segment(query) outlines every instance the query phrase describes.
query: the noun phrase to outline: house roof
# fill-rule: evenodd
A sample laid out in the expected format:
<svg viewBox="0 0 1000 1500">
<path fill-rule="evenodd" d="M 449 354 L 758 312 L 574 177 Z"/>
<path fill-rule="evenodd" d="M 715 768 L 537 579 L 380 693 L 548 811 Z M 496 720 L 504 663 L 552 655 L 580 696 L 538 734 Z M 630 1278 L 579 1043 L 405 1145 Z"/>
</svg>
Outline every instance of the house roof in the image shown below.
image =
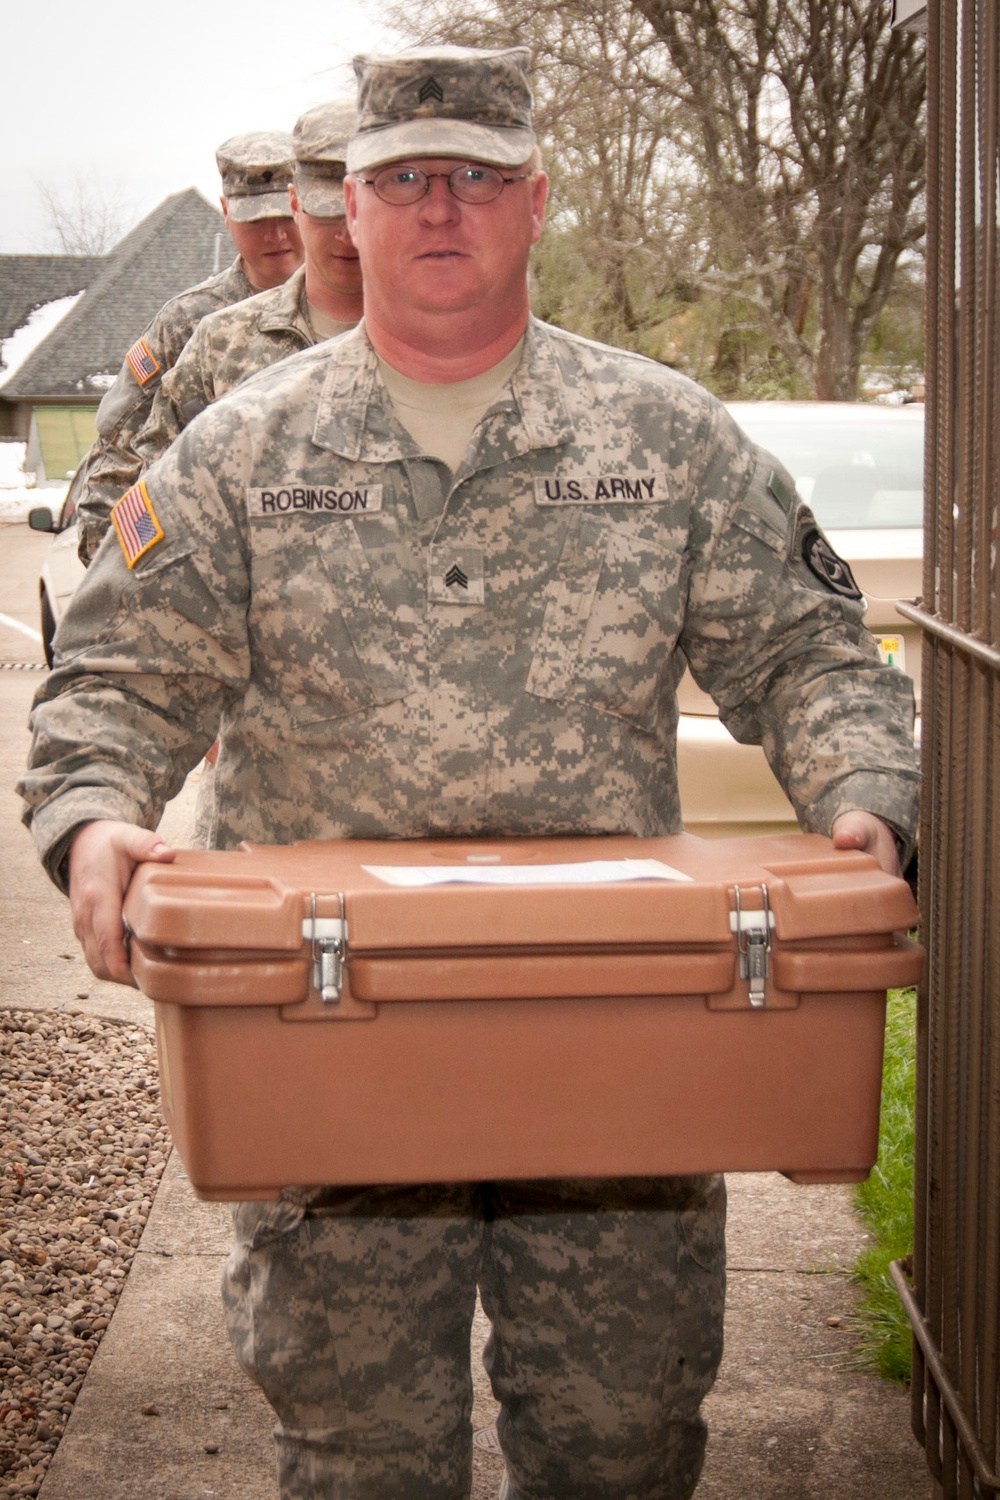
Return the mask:
<svg viewBox="0 0 1000 1500">
<path fill-rule="evenodd" d="M 77 293 L 91 285 L 109 260 L 108 255 L 87 256 L 25 254 L 0 256 L 0 341 L 7 339 L 26 323 L 31 313 L 39 307 L 63 297 Z"/>
<path fill-rule="evenodd" d="M 199 192 L 192 188 L 167 198 L 116 246 L 76 304 L 1 388 L 3 401 L 89 399 L 96 404 L 107 386 L 106 376 L 117 374 L 128 349 L 167 300 L 212 275 L 216 269 L 217 239 L 223 232 L 223 217 Z M 233 253 L 227 241 L 220 249 L 220 270 Z M 0 257 L 0 279 L 5 275 L 4 262 L 35 257 Z M 50 285 L 46 301 L 67 293 L 53 293 Z"/>
</svg>

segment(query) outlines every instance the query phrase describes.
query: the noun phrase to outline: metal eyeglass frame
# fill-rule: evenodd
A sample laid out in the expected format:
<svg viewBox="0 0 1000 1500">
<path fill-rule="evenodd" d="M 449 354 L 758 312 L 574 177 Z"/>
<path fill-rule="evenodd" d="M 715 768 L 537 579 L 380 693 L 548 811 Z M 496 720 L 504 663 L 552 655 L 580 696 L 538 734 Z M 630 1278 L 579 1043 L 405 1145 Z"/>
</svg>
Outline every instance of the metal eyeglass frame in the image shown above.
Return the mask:
<svg viewBox="0 0 1000 1500">
<path fill-rule="evenodd" d="M 485 166 L 478 169 L 490 174 L 490 178 L 499 184 L 495 193 L 487 198 L 469 198 L 456 191 L 455 180 L 462 181 L 462 174 L 470 171 L 468 164 L 454 168 L 451 173 L 436 172 L 428 174 L 417 168 L 406 168 L 407 172 L 413 174 L 414 185 L 422 179 L 422 189 L 415 197 L 398 200 L 387 198 L 379 189 L 379 183 L 393 169 L 385 168 L 373 177 L 365 177 L 352 173 L 355 181 L 372 187 L 377 197 L 390 206 L 413 206 L 429 194 L 431 181 L 435 178 L 444 178 L 448 183 L 450 192 L 458 201 L 469 206 L 481 206 L 496 201 L 501 195 L 505 186 L 511 183 L 529 179 L 534 173 L 525 173 L 506 178 L 495 167 Z"/>
</svg>

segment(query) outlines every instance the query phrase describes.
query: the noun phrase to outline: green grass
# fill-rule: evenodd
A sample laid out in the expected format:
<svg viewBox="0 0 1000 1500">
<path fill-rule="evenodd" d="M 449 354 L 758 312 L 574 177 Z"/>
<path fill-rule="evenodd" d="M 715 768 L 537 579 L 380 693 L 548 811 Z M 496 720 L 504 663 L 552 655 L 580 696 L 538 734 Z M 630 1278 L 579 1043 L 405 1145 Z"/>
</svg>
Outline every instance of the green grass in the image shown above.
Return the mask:
<svg viewBox="0 0 1000 1500">
<path fill-rule="evenodd" d="M 878 1161 L 868 1180 L 855 1189 L 855 1203 L 872 1240 L 869 1247 L 860 1255 L 853 1272 L 863 1291 L 857 1317 L 861 1337 L 860 1352 L 864 1362 L 886 1378 L 906 1386 L 910 1380 L 911 1329 L 888 1270 L 891 1261 L 905 1258 L 913 1249 L 913 1200 L 915 1061 L 915 991 L 891 991 L 888 1000 Z"/>
</svg>

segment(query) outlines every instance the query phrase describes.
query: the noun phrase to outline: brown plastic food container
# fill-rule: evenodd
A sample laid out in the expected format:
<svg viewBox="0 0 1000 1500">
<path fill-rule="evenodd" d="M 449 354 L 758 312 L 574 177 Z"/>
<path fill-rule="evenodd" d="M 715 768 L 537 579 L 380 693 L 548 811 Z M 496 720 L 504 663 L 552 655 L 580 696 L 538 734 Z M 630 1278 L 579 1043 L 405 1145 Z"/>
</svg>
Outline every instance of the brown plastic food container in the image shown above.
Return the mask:
<svg viewBox="0 0 1000 1500">
<path fill-rule="evenodd" d="M 924 951 L 905 936 L 918 914 L 907 883 L 884 874 L 873 859 L 810 835 L 708 840 L 683 835 L 659 839 L 622 837 L 430 841 L 337 841 L 179 853 L 174 864 L 138 868 L 124 902 L 135 981 L 155 1005 L 164 1113 L 195 1192 L 210 1199 L 272 1198 L 286 1185 L 777 1170 L 805 1183 L 863 1180 L 876 1158 L 886 989 L 918 980 Z M 684 878 L 644 878 L 665 864 Z M 415 884 L 391 884 L 402 869 Z"/>
</svg>

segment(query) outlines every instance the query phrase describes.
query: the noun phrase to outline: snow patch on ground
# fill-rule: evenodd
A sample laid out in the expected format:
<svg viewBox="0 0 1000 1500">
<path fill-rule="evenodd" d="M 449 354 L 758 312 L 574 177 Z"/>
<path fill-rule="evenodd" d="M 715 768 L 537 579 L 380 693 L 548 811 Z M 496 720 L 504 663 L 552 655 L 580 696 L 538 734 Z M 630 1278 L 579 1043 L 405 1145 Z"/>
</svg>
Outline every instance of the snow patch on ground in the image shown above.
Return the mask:
<svg viewBox="0 0 1000 1500">
<path fill-rule="evenodd" d="M 25 521 L 30 509 L 46 505 L 57 518 L 68 487 L 68 480 L 36 487 L 34 474 L 24 472 L 26 443 L 0 441 L 0 521 Z"/>
</svg>

